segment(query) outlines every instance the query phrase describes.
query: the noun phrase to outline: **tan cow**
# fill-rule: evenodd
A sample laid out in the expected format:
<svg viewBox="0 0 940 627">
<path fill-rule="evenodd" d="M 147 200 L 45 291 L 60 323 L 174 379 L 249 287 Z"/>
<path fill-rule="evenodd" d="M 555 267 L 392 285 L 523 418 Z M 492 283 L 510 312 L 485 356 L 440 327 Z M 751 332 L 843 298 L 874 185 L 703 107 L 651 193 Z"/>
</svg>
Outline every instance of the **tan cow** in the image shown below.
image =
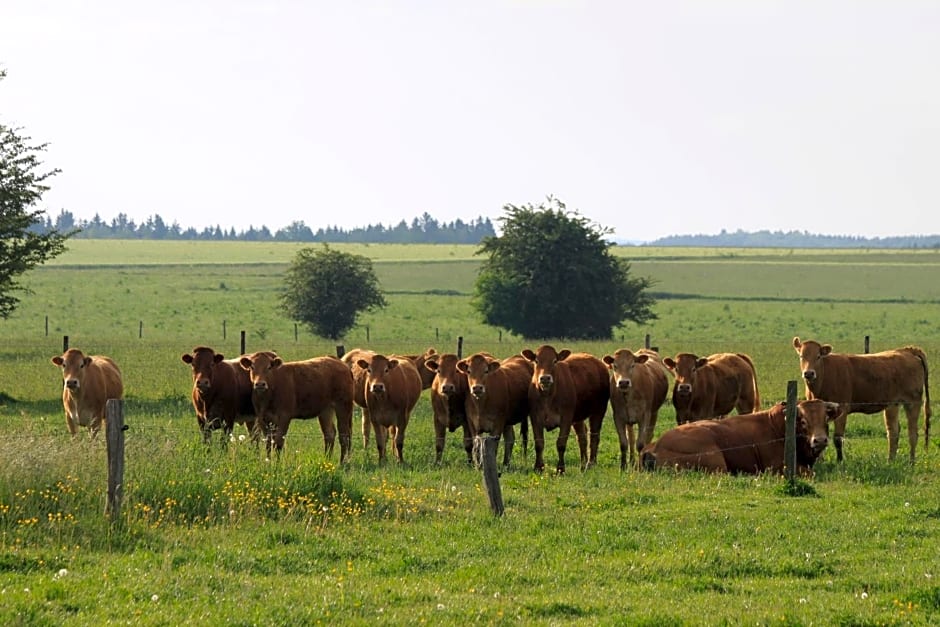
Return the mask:
<svg viewBox="0 0 940 627">
<path fill-rule="evenodd" d="M 468 390 L 466 409 L 471 431 L 474 435 L 486 433 L 504 440 L 503 465 L 510 466 L 515 440 L 513 425 L 519 424 L 525 453 L 527 448 L 529 407 L 528 388 L 533 369 L 526 359 L 519 355 L 500 360 L 486 353 L 476 353 L 456 364 L 457 369 L 466 375 Z"/>
<path fill-rule="evenodd" d="M 760 399 L 753 362 L 748 355 L 737 353 L 722 353 L 699 357 L 691 353 L 679 353 L 675 359 L 668 357 L 663 360 L 664 365 L 674 374 L 675 381 L 672 392 L 672 400 L 676 413 L 677 424 L 725 416 L 736 408 L 738 415 L 760 411 Z"/>
<path fill-rule="evenodd" d="M 927 359 L 922 349 L 912 346 L 871 354 L 847 354 L 833 352 L 832 346 L 812 340 L 803 341 L 794 336 L 792 345 L 800 357 L 800 366 L 807 398 L 816 398 L 839 403 L 843 413 L 836 419 L 834 438 L 838 462 L 843 460 L 843 442 L 848 413 L 873 414 L 883 410 L 889 449 L 889 460 L 895 459 L 900 438 L 899 411 L 903 405 L 907 419 L 910 462 L 914 463 L 918 432 L 918 424 L 922 401 L 925 420 L 925 450 L 929 441 L 931 409 L 929 395 Z"/>
<path fill-rule="evenodd" d="M 447 431 L 453 432 L 460 427 L 463 433 L 463 443 L 468 463 L 472 463 L 472 454 L 474 433 L 467 415 L 466 405 L 469 391 L 467 375 L 456 367 L 460 360 L 456 354 L 445 353 L 432 356 L 425 361 L 424 369 L 435 374 L 431 388 L 431 403 L 434 416 L 436 463 L 441 464 Z"/>
<path fill-rule="evenodd" d="M 595 356 L 585 353 L 573 353 L 567 349 L 559 351 L 549 345 L 543 345 L 534 352 L 528 349 L 522 351 L 522 355 L 533 363 L 533 374 L 529 388 L 530 413 L 536 452 L 535 470 L 541 472 L 544 468 L 544 430 L 560 429 L 556 445 L 558 456 L 557 473 L 565 473 L 565 452 L 570 430 L 574 428 L 578 441 L 582 470 L 596 463 L 601 428 L 610 397 L 610 376 L 607 365 Z"/>
<path fill-rule="evenodd" d="M 388 438 L 394 439 L 396 457 L 400 463 L 404 463 L 403 448 L 406 429 L 412 412 L 422 392 L 421 378 L 414 363 L 405 357 L 387 356 L 376 354 L 362 357 L 355 363 L 367 373 L 364 383 L 365 406 L 374 431 L 380 464 L 386 460 L 386 442 Z"/>
<path fill-rule="evenodd" d="M 89 428 L 91 436 L 95 437 L 106 419 L 106 404 L 109 399 L 123 399 L 123 384 L 121 372 L 115 363 L 110 357 L 99 355 L 86 356 L 79 349 L 68 349 L 64 354 L 52 357 L 50 361 L 61 368 L 63 379 L 63 387 L 62 398 L 67 426 L 72 436 L 76 437 L 79 425 Z"/>
<path fill-rule="evenodd" d="M 223 355 L 206 346 L 197 346 L 189 353 L 182 354 L 181 358 L 183 362 L 191 366 L 193 379 L 192 402 L 200 430 L 206 443 L 210 442 L 212 430 L 222 429 L 225 435 L 225 441 L 231 436 L 235 422 L 244 423 L 250 435 L 253 433 L 255 418 L 252 396 L 252 384 L 248 372 L 241 367 L 239 359 L 225 360 Z"/>
<path fill-rule="evenodd" d="M 628 349 L 619 349 L 612 355 L 604 355 L 603 360 L 610 369 L 610 400 L 614 421 L 620 442 L 621 458 L 621 471 L 626 468 L 628 455 L 630 466 L 636 465 L 636 453 L 652 440 L 660 408 L 664 403 L 669 390 L 669 375 L 657 352 L 641 348 L 636 354 Z M 634 430 L 636 424 L 639 432 L 638 437 Z"/>
<path fill-rule="evenodd" d="M 641 453 L 644 468 L 676 468 L 739 474 L 782 473 L 785 469 L 786 404 L 780 403 L 767 410 L 754 413 L 686 423 L 665 432 Z M 839 413 L 838 404 L 817 400 L 798 402 L 796 432 L 797 473 L 805 476 L 812 475 L 812 466 L 828 445 L 828 425 Z"/>
<path fill-rule="evenodd" d="M 273 446 L 280 452 L 291 420 L 317 417 L 323 434 L 326 455 L 332 454 L 338 425 L 341 450 L 340 463 L 348 461 L 351 450 L 351 431 L 353 407 L 353 379 L 349 368 L 337 358 L 330 356 L 286 362 L 274 353 L 265 351 L 241 357 L 239 364 L 249 373 L 253 388 L 252 397 L 256 418 L 256 429 L 266 436 L 267 451 Z"/>
</svg>

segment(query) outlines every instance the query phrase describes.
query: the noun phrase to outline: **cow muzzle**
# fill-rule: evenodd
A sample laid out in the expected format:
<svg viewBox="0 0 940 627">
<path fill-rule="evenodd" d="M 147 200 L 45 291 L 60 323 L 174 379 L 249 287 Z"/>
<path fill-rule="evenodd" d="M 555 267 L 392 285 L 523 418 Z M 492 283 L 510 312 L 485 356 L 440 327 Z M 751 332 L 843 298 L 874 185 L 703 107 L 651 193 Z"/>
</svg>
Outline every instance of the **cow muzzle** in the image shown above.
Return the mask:
<svg viewBox="0 0 940 627">
<path fill-rule="evenodd" d="M 802 374 L 804 379 L 807 381 L 815 381 L 817 377 L 815 370 L 805 370 Z"/>
<path fill-rule="evenodd" d="M 382 383 L 373 383 L 370 387 L 370 391 L 374 394 L 379 395 L 383 395 L 386 391 L 386 386 Z"/>
<path fill-rule="evenodd" d="M 255 382 L 253 387 L 255 391 L 264 392 L 268 391 L 268 384 L 262 380 Z"/>
<path fill-rule="evenodd" d="M 681 383 L 676 386 L 676 393 L 684 395 L 690 395 L 692 391 L 692 385 L 687 383 Z"/>
<path fill-rule="evenodd" d="M 70 390 L 75 390 L 79 389 L 79 381 L 76 379 L 69 379 L 65 381 L 65 387 Z"/>
<path fill-rule="evenodd" d="M 211 382 L 204 379 L 199 379 L 195 384 L 198 391 L 204 394 L 210 390 L 211 386 Z"/>
<path fill-rule="evenodd" d="M 619 379 L 617 382 L 617 388 L 622 391 L 627 391 L 631 389 L 632 385 L 632 381 L 628 379 Z"/>
<path fill-rule="evenodd" d="M 481 385 L 472 385 L 471 388 L 471 393 L 473 397 L 478 399 L 482 397 L 485 393 L 485 386 Z"/>
<path fill-rule="evenodd" d="M 828 445 L 828 438 L 825 436 L 817 436 L 810 439 L 810 447 L 814 455 L 820 455 Z"/>
<path fill-rule="evenodd" d="M 545 392 L 550 390 L 553 385 L 553 377 L 550 375 L 541 375 L 538 379 L 538 386 L 541 391 Z"/>
<path fill-rule="evenodd" d="M 456 393 L 456 386 L 453 384 L 447 383 L 449 384 L 444 384 L 440 386 L 440 392 L 445 395 L 450 395 Z"/>
</svg>

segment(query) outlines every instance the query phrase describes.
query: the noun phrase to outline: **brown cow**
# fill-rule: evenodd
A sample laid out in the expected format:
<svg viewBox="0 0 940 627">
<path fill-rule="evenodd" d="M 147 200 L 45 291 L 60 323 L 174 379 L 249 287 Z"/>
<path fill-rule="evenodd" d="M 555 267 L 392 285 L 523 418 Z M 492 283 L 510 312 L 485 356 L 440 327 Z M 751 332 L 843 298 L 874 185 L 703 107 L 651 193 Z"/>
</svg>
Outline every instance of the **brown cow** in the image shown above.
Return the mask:
<svg viewBox="0 0 940 627">
<path fill-rule="evenodd" d="M 519 424 L 525 453 L 527 449 L 529 408 L 528 389 L 533 369 L 526 359 L 518 354 L 500 361 L 487 353 L 476 353 L 456 364 L 457 369 L 466 375 L 468 390 L 466 409 L 471 431 L 474 435 L 485 433 L 504 439 L 503 466 L 510 466 L 515 440 L 513 425 Z"/>
<path fill-rule="evenodd" d="M 106 404 L 109 399 L 123 399 L 123 385 L 121 371 L 110 357 L 99 355 L 86 356 L 79 349 L 68 349 L 63 355 L 51 357 L 51 361 L 62 369 L 63 387 L 62 397 L 67 427 L 74 438 L 77 434 L 79 425 L 89 427 L 92 439 L 96 436 L 106 418 Z"/>
<path fill-rule="evenodd" d="M 421 378 L 414 363 L 405 357 L 374 355 L 362 357 L 355 363 L 367 373 L 364 383 L 365 406 L 374 431 L 380 464 L 386 460 L 386 438 L 394 438 L 396 458 L 403 464 L 403 447 L 406 429 L 412 412 L 422 392 Z"/>
<path fill-rule="evenodd" d="M 753 362 L 748 355 L 737 353 L 720 353 L 701 358 L 691 353 L 679 353 L 674 359 L 668 357 L 663 360 L 664 365 L 673 373 L 675 380 L 672 392 L 672 400 L 676 413 L 677 424 L 710 418 L 723 417 L 736 408 L 738 415 L 760 411 L 761 405 Z"/>
<path fill-rule="evenodd" d="M 369 446 L 369 435 L 372 425 L 366 404 L 364 382 L 367 375 L 365 370 L 358 366 L 357 362 L 361 358 L 368 359 L 376 354 L 375 351 L 359 348 L 349 350 L 340 358 L 353 372 L 355 391 L 354 403 L 362 409 L 362 429 L 364 449 Z M 430 388 L 433 382 L 435 373 L 424 367 L 425 361 L 437 355 L 437 350 L 430 346 L 422 355 L 404 355 L 403 357 L 415 364 L 422 381 L 422 390 Z"/>
<path fill-rule="evenodd" d="M 191 353 L 182 354 L 181 360 L 192 367 L 193 387 L 191 397 L 200 430 L 206 443 L 210 442 L 212 430 L 224 429 L 225 442 L 232 433 L 235 422 L 243 423 L 250 434 L 253 433 L 255 417 L 252 399 L 252 384 L 248 372 L 240 366 L 239 359 L 225 360 L 223 355 L 206 346 L 196 346 Z"/>
<path fill-rule="evenodd" d="M 669 430 L 641 452 L 644 468 L 678 468 L 738 474 L 758 474 L 766 471 L 782 473 L 785 467 L 786 404 L 780 403 L 769 409 L 754 413 L 686 423 Z M 839 414 L 839 405 L 818 400 L 797 403 L 797 472 L 806 476 L 811 475 L 813 465 L 828 444 L 828 423 Z"/>
<path fill-rule="evenodd" d="M 302 361 L 285 362 L 273 352 L 257 352 L 247 356 L 242 356 L 239 363 L 249 373 L 253 388 L 252 397 L 256 418 L 256 429 L 266 436 L 267 450 L 273 445 L 280 452 L 291 420 L 317 417 L 323 434 L 326 454 L 332 454 L 338 425 L 341 449 L 340 463 L 348 461 L 351 448 L 351 431 L 353 407 L 353 380 L 351 372 L 343 362 L 333 356 L 319 357 Z"/>
<path fill-rule="evenodd" d="M 556 445 L 558 456 L 557 473 L 565 473 L 565 450 L 570 431 L 574 428 L 578 441 L 582 470 L 596 463 L 602 423 L 607 410 L 610 394 L 610 375 L 606 364 L 595 356 L 585 353 L 572 353 L 567 348 L 559 351 L 548 345 L 543 345 L 535 352 L 528 349 L 521 352 L 534 365 L 533 374 L 529 388 L 530 411 L 536 452 L 535 470 L 541 472 L 544 468 L 544 430 L 560 429 Z M 588 450 L 588 434 L 590 438 L 590 450 Z"/>
<path fill-rule="evenodd" d="M 436 463 L 441 464 L 447 430 L 453 432 L 460 427 L 463 432 L 463 441 L 468 463 L 472 463 L 472 454 L 474 433 L 467 416 L 466 405 L 469 389 L 467 375 L 456 367 L 459 360 L 458 355 L 448 353 L 435 355 L 424 362 L 424 369 L 435 374 L 431 388 L 431 402 L 434 418 Z"/>
<path fill-rule="evenodd" d="M 604 355 L 603 360 L 611 370 L 610 387 L 610 399 L 613 416 L 620 443 L 621 457 L 621 471 L 626 468 L 628 455 L 631 466 L 636 464 L 636 453 L 652 440 L 660 408 L 664 404 L 669 388 L 669 374 L 657 353 L 643 348 L 635 354 L 628 349 L 619 349 L 612 355 Z M 634 425 L 638 425 L 639 439 L 635 434 Z"/>
<path fill-rule="evenodd" d="M 931 409 L 929 396 L 927 359 L 922 349 L 912 346 L 871 354 L 846 354 L 833 352 L 830 345 L 811 340 L 801 342 L 799 337 L 794 337 L 792 344 L 800 357 L 800 365 L 807 399 L 816 398 L 839 403 L 843 413 L 836 419 L 834 437 L 838 462 L 843 460 L 843 442 L 848 413 L 872 414 L 883 410 L 889 449 L 889 460 L 895 459 L 899 442 L 899 407 L 904 406 L 907 419 L 910 462 L 914 463 L 918 432 L 918 422 L 923 401 L 925 421 L 925 449 L 929 441 Z"/>
</svg>

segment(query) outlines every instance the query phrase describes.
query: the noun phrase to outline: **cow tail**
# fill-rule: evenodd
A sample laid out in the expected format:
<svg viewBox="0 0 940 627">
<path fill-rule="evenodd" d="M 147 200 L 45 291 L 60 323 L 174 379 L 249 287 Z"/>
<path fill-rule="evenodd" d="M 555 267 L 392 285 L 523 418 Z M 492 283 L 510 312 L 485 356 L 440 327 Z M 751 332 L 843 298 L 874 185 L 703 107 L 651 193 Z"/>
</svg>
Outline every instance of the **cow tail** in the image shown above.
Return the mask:
<svg viewBox="0 0 940 627">
<path fill-rule="evenodd" d="M 754 392 L 754 403 L 753 412 L 757 412 L 762 409 L 761 400 L 759 389 L 757 384 L 756 369 L 750 357 L 746 354 L 737 353 L 738 355 L 746 361 L 750 367 L 752 378 L 752 384 Z"/>
<path fill-rule="evenodd" d="M 527 459 L 528 440 L 528 436 L 529 416 L 525 415 L 520 425 L 520 432 L 522 440 L 523 449 L 523 453 L 524 459 Z"/>
<path fill-rule="evenodd" d="M 924 388 L 925 394 L 924 409 L 925 431 L 924 436 L 925 446 L 925 450 L 928 450 L 929 440 L 931 410 L 929 392 L 928 365 L 925 353 L 919 347 L 911 347 L 911 351 L 920 359 L 924 374 Z"/>
</svg>

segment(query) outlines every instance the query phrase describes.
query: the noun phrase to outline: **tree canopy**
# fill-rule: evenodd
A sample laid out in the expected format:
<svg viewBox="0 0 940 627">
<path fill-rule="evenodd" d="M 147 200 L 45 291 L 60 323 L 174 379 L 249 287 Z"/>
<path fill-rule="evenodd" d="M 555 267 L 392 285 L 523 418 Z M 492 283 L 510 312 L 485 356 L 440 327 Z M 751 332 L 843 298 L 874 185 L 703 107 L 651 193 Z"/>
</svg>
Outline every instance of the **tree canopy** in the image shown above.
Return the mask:
<svg viewBox="0 0 940 627">
<path fill-rule="evenodd" d="M 656 302 L 648 295 L 651 279 L 630 277 L 630 264 L 610 254 L 612 243 L 604 239 L 611 231 L 566 208 L 563 202 L 549 196 L 546 203 L 535 206 L 504 205 L 501 236 L 484 238 L 476 254 L 486 255 L 476 282 L 473 305 L 482 315 L 485 323 L 501 327 L 528 338 L 609 339 L 615 327 L 627 320 L 640 323 L 657 318 L 651 308 Z"/>
<path fill-rule="evenodd" d="M 364 256 L 333 250 L 325 243 L 320 249 L 304 248 L 299 250 L 287 273 L 285 290 L 282 295 L 281 300 L 287 314 L 291 319 L 302 322 L 316 335 L 333 340 L 339 339 L 354 326 L 360 312 L 385 307 L 386 303 L 370 260 Z"/>
<path fill-rule="evenodd" d="M 8 318 L 20 301 L 15 294 L 27 291 L 18 281 L 19 276 L 65 251 L 65 241 L 73 232 L 63 233 L 56 229 L 48 230 L 35 228 L 42 225 L 44 210 L 36 208 L 48 188 L 46 180 L 58 173 L 58 169 L 44 170 L 39 156 L 46 148 L 47 144 L 31 144 L 31 138 L 19 135 L 19 129 L 0 124 L 0 318 Z M 0 70 L 0 81 L 6 76 L 5 71 Z"/>
</svg>

